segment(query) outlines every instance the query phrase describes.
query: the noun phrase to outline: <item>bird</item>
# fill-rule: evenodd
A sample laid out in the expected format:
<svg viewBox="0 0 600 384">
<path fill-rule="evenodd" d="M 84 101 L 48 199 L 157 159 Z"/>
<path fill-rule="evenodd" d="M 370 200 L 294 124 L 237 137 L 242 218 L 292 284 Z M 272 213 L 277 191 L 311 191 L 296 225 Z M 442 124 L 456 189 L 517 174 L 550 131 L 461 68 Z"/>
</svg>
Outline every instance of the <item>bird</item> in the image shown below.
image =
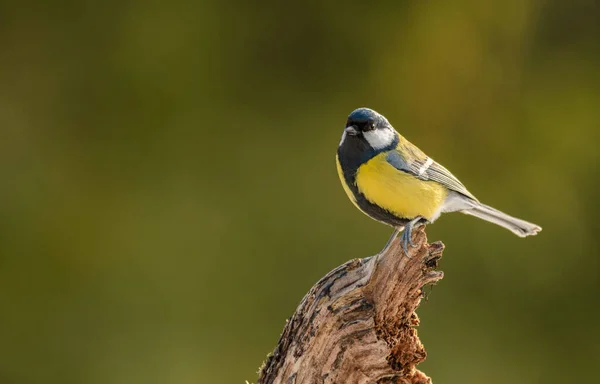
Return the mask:
<svg viewBox="0 0 600 384">
<path fill-rule="evenodd" d="M 419 226 L 435 222 L 442 213 L 459 212 L 477 217 L 505 228 L 521 237 L 535 235 L 543 229 L 537 225 L 514 217 L 482 203 L 447 169 L 438 163 L 397 132 L 384 116 L 369 108 L 358 108 L 348 116 L 337 151 L 336 160 L 337 170 L 344 190 L 351 201 L 357 208 L 372 219 L 393 227 L 394 231 L 381 252 L 385 252 L 403 229 L 401 240 L 405 255 L 408 256 L 408 245 L 415 247 L 412 241 L 412 230 Z"/>
</svg>

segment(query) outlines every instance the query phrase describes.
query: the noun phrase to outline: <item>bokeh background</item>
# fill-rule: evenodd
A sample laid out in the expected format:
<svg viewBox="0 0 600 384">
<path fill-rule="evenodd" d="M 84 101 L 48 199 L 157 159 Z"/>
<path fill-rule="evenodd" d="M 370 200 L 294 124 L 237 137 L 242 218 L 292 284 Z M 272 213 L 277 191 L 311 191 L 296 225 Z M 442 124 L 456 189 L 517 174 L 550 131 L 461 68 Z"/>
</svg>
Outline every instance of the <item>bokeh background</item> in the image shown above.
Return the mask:
<svg viewBox="0 0 600 384">
<path fill-rule="evenodd" d="M 482 201 L 545 227 L 536 238 L 520 239 L 505 230 L 465 215 L 447 215 L 428 228 L 429 240 L 443 240 L 447 247 L 440 267 L 447 275 L 418 310 L 422 321 L 419 332 L 430 356 L 420 367 L 438 383 L 564 383 L 597 381 L 600 358 L 599 166 L 600 118 L 600 5 L 592 0 L 561 0 L 328 2 L 164 1 L 44 1 L 0 2 L 0 382 L 4 384 L 233 383 L 255 382 L 257 368 L 274 347 L 285 322 L 308 289 L 326 272 L 350 259 L 372 255 L 383 246 L 391 231 L 358 212 L 348 201 L 336 176 L 334 156 L 347 114 L 366 105 L 383 113 L 404 135 L 453 171 Z"/>
</svg>

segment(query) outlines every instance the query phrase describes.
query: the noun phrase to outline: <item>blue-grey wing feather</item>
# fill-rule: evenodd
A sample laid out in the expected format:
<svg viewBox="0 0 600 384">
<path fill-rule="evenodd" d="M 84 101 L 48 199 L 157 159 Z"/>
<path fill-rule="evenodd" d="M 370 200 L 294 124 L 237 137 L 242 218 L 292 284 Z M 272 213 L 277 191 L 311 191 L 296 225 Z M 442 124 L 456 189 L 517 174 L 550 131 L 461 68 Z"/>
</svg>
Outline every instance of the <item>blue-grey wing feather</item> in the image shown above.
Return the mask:
<svg viewBox="0 0 600 384">
<path fill-rule="evenodd" d="M 420 173 L 421 168 L 426 164 L 428 158 L 422 159 L 407 159 L 397 150 L 393 150 L 387 155 L 386 160 L 397 169 L 401 171 L 406 172 L 424 181 L 434 181 L 439 183 L 451 190 L 466 196 L 476 201 L 478 201 L 455 176 L 447 169 L 434 161 L 429 166 L 423 173 Z"/>
</svg>

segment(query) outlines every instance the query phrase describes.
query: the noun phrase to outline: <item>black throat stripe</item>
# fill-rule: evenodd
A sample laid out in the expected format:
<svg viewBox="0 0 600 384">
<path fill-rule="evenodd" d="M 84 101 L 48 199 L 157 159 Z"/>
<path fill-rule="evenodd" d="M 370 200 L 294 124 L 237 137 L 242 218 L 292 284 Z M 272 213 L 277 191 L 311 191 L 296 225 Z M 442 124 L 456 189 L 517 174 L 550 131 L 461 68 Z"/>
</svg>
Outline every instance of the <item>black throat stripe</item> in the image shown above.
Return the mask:
<svg viewBox="0 0 600 384">
<path fill-rule="evenodd" d="M 359 190 L 356 184 L 356 175 L 359 167 L 380 153 L 394 148 L 398 143 L 398 138 L 388 147 L 377 151 L 370 147 L 365 141 L 358 138 L 347 138 L 338 149 L 338 160 L 342 169 L 345 182 L 354 196 L 357 204 L 362 211 L 372 218 L 376 220 L 395 227 L 403 226 L 411 219 L 398 217 L 390 212 L 379 206 L 370 202 Z"/>
</svg>

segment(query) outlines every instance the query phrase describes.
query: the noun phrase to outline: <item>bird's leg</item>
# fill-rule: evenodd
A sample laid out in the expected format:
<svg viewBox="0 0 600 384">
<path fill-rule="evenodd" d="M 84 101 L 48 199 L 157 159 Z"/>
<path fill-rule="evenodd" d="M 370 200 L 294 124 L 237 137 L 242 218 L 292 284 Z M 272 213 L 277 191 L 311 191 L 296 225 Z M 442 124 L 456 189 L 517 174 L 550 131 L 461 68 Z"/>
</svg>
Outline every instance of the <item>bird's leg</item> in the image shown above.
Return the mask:
<svg viewBox="0 0 600 384">
<path fill-rule="evenodd" d="M 381 250 L 379 254 L 383 254 L 389 250 L 393 241 L 397 236 L 399 234 L 403 227 L 398 227 L 400 228 L 395 228 L 393 233 L 382 250 Z"/>
<path fill-rule="evenodd" d="M 415 218 L 410 221 L 405 225 L 404 230 L 402 237 L 403 247 L 405 254 L 410 259 L 408 252 L 408 244 L 413 248 L 417 246 L 412 242 L 412 231 L 417 225 L 423 223 L 419 223 L 424 219 L 420 216 Z"/>
</svg>

